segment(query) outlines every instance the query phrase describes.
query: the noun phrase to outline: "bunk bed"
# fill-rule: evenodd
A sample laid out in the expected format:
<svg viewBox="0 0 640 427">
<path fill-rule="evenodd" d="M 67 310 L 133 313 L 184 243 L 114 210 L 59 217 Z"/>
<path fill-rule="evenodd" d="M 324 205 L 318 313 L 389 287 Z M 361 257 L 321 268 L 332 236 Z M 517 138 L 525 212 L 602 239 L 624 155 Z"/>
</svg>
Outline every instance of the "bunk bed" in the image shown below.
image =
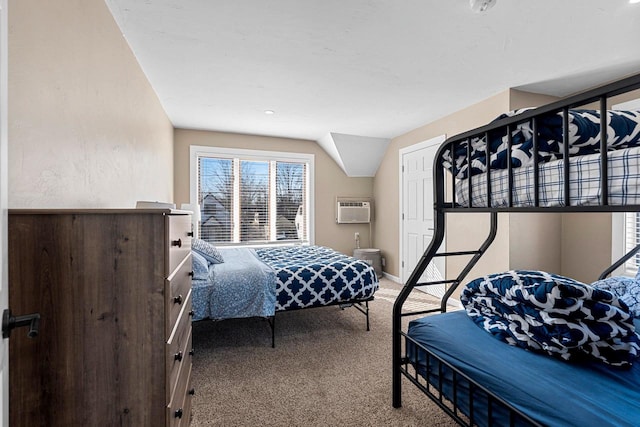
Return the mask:
<svg viewBox="0 0 640 427">
<path fill-rule="evenodd" d="M 234 318 L 262 317 L 267 319 L 271 328 L 272 347 L 275 347 L 275 317 L 278 312 L 335 305 L 339 305 L 343 308 L 354 307 L 366 316 L 366 330 L 370 330 L 369 317 L 369 304 L 378 288 L 378 279 L 373 267 L 365 261 L 348 256 L 328 247 L 313 245 L 288 245 L 258 248 L 240 247 L 224 247 L 218 248 L 198 239 L 194 239 L 192 255 L 194 276 L 192 280 L 193 298 L 193 320 L 222 320 Z"/>
<path fill-rule="evenodd" d="M 612 98 L 640 89 L 639 74 L 542 107 L 507 113 L 485 126 L 450 138 L 441 145 L 434 162 L 434 234 L 431 242 L 397 298 L 393 309 L 392 354 L 392 405 L 397 408 L 402 406 L 402 379 L 416 386 L 460 425 L 495 426 L 564 425 L 623 426 L 640 424 L 640 363 L 636 330 L 640 331 L 640 321 L 621 296 L 602 292 L 596 287 L 544 272 L 530 271 L 497 272 L 466 283 L 466 277 L 490 246 L 497 233 L 499 212 L 640 212 L 640 114 L 636 111 L 611 111 Z M 588 314 L 597 313 L 596 302 L 615 312 L 624 330 L 614 341 L 624 336 L 624 351 L 620 359 L 599 354 L 597 350 L 587 354 L 565 353 L 565 345 L 559 350 L 546 341 L 536 341 L 512 324 L 500 326 L 492 315 L 510 310 L 530 310 L 530 306 L 513 296 L 522 297 L 523 289 L 544 290 L 542 298 L 554 311 L 561 303 L 590 304 Z M 484 214 L 490 217 L 486 238 L 477 249 L 438 253 L 444 238 L 447 215 L 460 212 Z M 447 285 L 439 307 L 416 313 L 402 308 L 415 286 Z M 435 257 L 465 257 L 469 260 L 457 275 L 449 272 L 447 280 L 423 281 L 423 273 Z M 466 310 L 446 312 L 448 300 L 461 284 L 466 284 L 460 294 Z M 600 284 L 609 275 L 640 250 L 639 244 L 602 273 Z M 539 312 L 526 312 L 522 317 L 537 325 Z M 514 298 L 502 308 L 503 299 L 494 300 L 494 292 Z M 549 291 L 559 292 L 560 299 L 551 299 Z M 405 332 L 402 319 L 412 317 Z M 598 313 L 592 326 L 602 324 Z"/>
</svg>

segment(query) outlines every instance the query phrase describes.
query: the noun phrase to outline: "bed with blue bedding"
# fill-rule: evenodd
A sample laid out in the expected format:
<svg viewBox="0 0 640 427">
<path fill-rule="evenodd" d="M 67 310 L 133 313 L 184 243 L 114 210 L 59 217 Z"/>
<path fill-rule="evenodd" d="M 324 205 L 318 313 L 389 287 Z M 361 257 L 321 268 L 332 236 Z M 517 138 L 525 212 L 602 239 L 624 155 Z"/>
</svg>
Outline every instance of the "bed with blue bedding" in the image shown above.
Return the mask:
<svg viewBox="0 0 640 427">
<path fill-rule="evenodd" d="M 341 304 L 355 306 L 367 316 L 367 329 L 369 328 L 368 315 L 368 301 L 372 300 L 375 292 L 378 288 L 378 279 L 372 266 L 366 262 L 346 255 L 327 247 L 302 245 L 257 248 L 239 247 L 230 248 L 220 247 L 215 248 L 194 238 L 193 262 L 194 270 L 192 285 L 194 321 L 206 319 L 220 320 L 233 318 L 262 317 L 273 319 L 276 312 Z M 203 259 L 206 250 L 212 251 L 213 256 Z"/>
<path fill-rule="evenodd" d="M 415 368 L 416 378 L 421 377 L 440 390 L 445 399 L 457 402 L 460 413 L 466 415 L 477 414 L 472 423 L 479 426 L 502 425 L 525 426 L 539 424 L 553 426 L 637 426 L 640 421 L 640 339 L 637 333 L 640 320 L 634 317 L 640 302 L 638 298 L 639 280 L 631 278 L 611 278 L 588 285 L 562 276 L 540 271 L 515 270 L 481 277 L 468 283 L 460 294 L 465 310 L 413 320 L 408 325 L 407 361 Z M 470 401 L 470 381 L 479 384 L 523 414 L 511 419 L 503 406 L 489 400 L 484 393 L 475 393 Z"/>
<path fill-rule="evenodd" d="M 461 413 L 469 417 L 469 381 L 460 374 L 455 377 L 455 390 L 453 368 L 469 377 L 474 384 L 479 384 L 540 424 L 550 426 L 637 426 L 640 419 L 640 363 L 636 363 L 629 369 L 617 369 L 595 361 L 574 363 L 511 346 L 482 331 L 463 310 L 420 318 L 411 322 L 408 332 L 410 337 L 430 352 L 414 349 L 409 357 L 418 368 L 421 378 L 425 378 L 427 370 L 429 383 L 436 386 L 442 380 L 443 397 L 450 401 L 456 400 Z M 488 401 L 486 395 L 477 390 L 473 398 L 474 425 L 487 426 L 485 415 L 488 411 Z M 500 405 L 494 404 L 492 408 L 491 426 L 510 426 L 509 413 Z M 533 424 L 516 415 L 513 423 L 517 426 L 525 426 Z M 635 319 L 635 326 L 640 329 L 640 321 Z"/>
<path fill-rule="evenodd" d="M 640 212 L 640 112 L 609 109 L 613 105 L 640 97 L 640 73 L 535 109 L 509 113 L 486 125 L 446 139 L 434 158 L 434 226 L 432 240 L 394 302 L 392 336 L 392 402 L 395 409 L 402 406 L 402 380 L 407 380 L 462 426 L 640 426 L 640 277 L 606 277 L 626 263 L 635 268 L 640 245 L 635 246 L 603 272 L 592 284 L 536 270 L 511 270 L 466 280 L 496 239 L 500 214 L 588 213 Z M 440 252 L 450 216 L 463 213 L 470 223 L 474 213 L 489 219 L 473 223 L 487 232 L 485 239 L 466 248 L 462 241 L 456 251 Z M 415 312 L 404 305 L 414 288 L 444 283 L 448 286 L 438 308 Z M 424 273 L 437 256 L 446 259 L 447 278 L 436 281 L 422 278 Z M 464 310 L 450 312 L 448 301 L 457 291 Z M 602 247 L 594 246 L 589 250 L 612 253 L 608 241 Z M 448 263 L 456 257 L 466 257 L 466 261 Z"/>
</svg>

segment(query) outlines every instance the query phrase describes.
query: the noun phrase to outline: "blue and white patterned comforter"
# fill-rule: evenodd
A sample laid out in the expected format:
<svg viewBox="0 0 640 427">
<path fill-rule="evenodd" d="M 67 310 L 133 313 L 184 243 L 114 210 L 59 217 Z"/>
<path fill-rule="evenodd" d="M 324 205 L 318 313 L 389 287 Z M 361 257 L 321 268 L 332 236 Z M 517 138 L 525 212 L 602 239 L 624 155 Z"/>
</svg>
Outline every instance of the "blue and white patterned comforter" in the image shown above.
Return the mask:
<svg viewBox="0 0 640 427">
<path fill-rule="evenodd" d="M 600 110 L 573 109 L 569 111 L 569 156 L 579 156 L 592 154 L 600 152 Z M 609 151 L 640 146 L 640 111 L 630 111 L 608 110 L 607 115 L 607 143 Z M 470 168 L 472 176 L 485 172 L 486 168 L 486 138 L 471 138 L 471 168 L 467 160 L 467 142 L 457 144 L 453 153 L 450 149 L 445 151 L 443 165 L 452 171 L 457 179 L 468 179 Z M 538 158 L 540 163 L 561 159 L 564 155 L 562 119 L 562 112 L 538 117 Z M 512 132 L 512 142 L 511 163 L 514 168 L 533 164 L 533 126 L 529 120 L 516 126 Z M 508 150 L 506 129 L 500 129 L 489 133 L 491 170 L 507 169 Z M 522 109 L 503 114 L 495 120 L 516 115 L 527 109 Z"/>
<path fill-rule="evenodd" d="M 626 305 L 611 293 L 565 277 L 538 271 L 517 270 L 482 277 L 472 281 L 462 291 L 461 300 L 470 318 L 478 325 L 499 339 L 512 345 L 535 351 L 542 352 L 567 360 L 573 360 L 587 357 L 620 367 L 629 367 L 640 353 L 640 338 L 635 331 L 633 316 Z"/>
<path fill-rule="evenodd" d="M 311 307 L 323 306 L 331 304 L 372 297 L 378 287 L 378 280 L 373 267 L 364 261 L 345 255 L 330 248 L 321 246 L 286 246 L 255 249 L 258 257 L 276 272 L 277 282 L 277 294 L 276 311 L 280 311 Z"/>
</svg>

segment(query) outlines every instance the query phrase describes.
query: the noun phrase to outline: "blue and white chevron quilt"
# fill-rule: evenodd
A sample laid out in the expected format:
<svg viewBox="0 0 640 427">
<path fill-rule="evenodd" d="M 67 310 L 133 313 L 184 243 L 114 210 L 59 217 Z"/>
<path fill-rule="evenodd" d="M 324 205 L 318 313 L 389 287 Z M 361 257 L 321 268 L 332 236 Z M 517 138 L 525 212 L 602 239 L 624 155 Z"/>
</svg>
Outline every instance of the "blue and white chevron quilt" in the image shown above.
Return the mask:
<svg viewBox="0 0 640 427">
<path fill-rule="evenodd" d="M 628 368 L 640 354 L 640 339 L 633 324 L 633 316 L 626 305 L 611 293 L 568 278 L 540 271 L 512 270 L 475 279 L 462 290 L 461 299 L 467 313 L 475 323 L 499 339 L 509 344 L 534 351 L 541 352 L 568 360 L 592 358 L 617 367 Z"/>
</svg>

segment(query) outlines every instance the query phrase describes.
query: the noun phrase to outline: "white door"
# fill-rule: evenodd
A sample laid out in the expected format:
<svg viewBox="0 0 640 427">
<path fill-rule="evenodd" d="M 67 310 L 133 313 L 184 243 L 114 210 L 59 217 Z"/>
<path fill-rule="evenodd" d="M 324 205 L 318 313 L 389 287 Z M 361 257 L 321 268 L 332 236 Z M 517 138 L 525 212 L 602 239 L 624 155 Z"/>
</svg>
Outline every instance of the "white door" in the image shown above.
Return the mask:
<svg viewBox="0 0 640 427">
<path fill-rule="evenodd" d="M 443 135 L 406 148 L 400 151 L 401 170 L 401 252 L 401 279 L 403 283 L 407 280 L 430 243 L 433 235 L 434 226 L 433 209 L 433 163 L 435 155 L 441 143 L 446 139 Z M 429 264 L 419 282 L 438 280 L 445 280 L 445 263 L 444 258 L 437 258 Z M 445 285 L 433 285 L 416 288 L 439 297 L 444 295 Z M 439 250 L 444 251 L 444 241 Z"/>
<path fill-rule="evenodd" d="M 7 170 L 8 135 L 7 131 L 8 123 L 7 108 L 8 60 L 7 49 L 8 19 L 7 0 L 0 0 L 0 314 L 8 307 L 8 273 L 7 269 L 8 263 L 6 247 L 8 243 L 7 226 L 8 168 Z M 0 421 L 2 426 L 9 426 L 9 362 L 8 341 L 0 337 Z"/>
</svg>

